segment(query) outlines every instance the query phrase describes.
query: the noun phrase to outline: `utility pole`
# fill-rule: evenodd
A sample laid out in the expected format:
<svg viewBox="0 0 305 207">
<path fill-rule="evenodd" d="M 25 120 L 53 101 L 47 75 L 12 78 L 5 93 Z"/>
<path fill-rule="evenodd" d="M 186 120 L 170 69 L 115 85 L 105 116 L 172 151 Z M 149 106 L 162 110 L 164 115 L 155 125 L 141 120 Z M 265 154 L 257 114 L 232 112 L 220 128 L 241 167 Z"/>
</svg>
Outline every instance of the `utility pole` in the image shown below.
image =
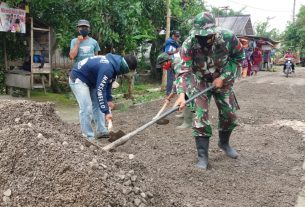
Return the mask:
<svg viewBox="0 0 305 207">
<path fill-rule="evenodd" d="M 4 39 L 3 44 L 4 58 L 5 70 L 8 70 L 8 65 L 7 50 L 6 37 L 6 33 L 3 33 L 3 38 L 4 36 L 3 41 Z"/>
<path fill-rule="evenodd" d="M 220 23 L 219 17 L 220 19 L 220 13 L 219 15 L 220 11 L 221 10 L 225 10 L 227 14 L 227 10 L 229 10 L 229 6 L 223 6 L 221 7 L 217 7 L 217 26 L 219 26 L 219 21 Z"/>
<path fill-rule="evenodd" d="M 167 11 L 166 22 L 166 29 L 165 42 L 168 37 L 169 39 L 170 33 L 171 16 L 170 4 L 171 6 L 171 0 L 166 0 Z M 167 83 L 167 71 L 162 69 L 162 81 L 161 90 L 165 90 Z"/>
<path fill-rule="evenodd" d="M 166 24 L 166 35 L 165 39 L 169 38 L 170 34 L 170 30 L 171 12 L 170 8 L 171 0 L 167 0 L 167 9 Z"/>
<path fill-rule="evenodd" d="M 296 4 L 296 0 L 294 0 L 293 9 L 293 17 L 292 18 L 294 24 L 295 22 L 295 10 Z"/>
</svg>

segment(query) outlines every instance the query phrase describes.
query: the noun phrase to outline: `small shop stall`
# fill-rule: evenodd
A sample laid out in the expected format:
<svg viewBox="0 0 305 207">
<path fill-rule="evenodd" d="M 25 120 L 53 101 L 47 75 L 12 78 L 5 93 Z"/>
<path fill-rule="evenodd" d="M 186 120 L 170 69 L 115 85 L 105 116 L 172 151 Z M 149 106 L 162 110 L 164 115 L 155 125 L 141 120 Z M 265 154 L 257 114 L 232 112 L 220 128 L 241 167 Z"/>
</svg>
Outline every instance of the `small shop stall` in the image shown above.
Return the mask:
<svg viewBox="0 0 305 207">
<path fill-rule="evenodd" d="M 7 56 L 6 45 L 4 41 L 4 57 L 6 73 L 5 74 L 5 82 L 9 92 L 12 93 L 13 88 L 22 88 L 27 90 L 27 96 L 29 97 L 32 89 L 37 88 L 42 88 L 46 91 L 46 86 L 50 87 L 51 83 L 51 28 L 40 21 L 31 17 L 26 17 L 26 10 L 8 8 L 6 4 L 0 2 L 0 12 L 1 22 L 4 23 L 1 31 L 8 32 L 21 33 L 24 39 L 24 43 L 27 48 L 26 56 L 17 60 L 8 60 Z M 8 19 L 12 16 L 12 20 Z"/>
</svg>

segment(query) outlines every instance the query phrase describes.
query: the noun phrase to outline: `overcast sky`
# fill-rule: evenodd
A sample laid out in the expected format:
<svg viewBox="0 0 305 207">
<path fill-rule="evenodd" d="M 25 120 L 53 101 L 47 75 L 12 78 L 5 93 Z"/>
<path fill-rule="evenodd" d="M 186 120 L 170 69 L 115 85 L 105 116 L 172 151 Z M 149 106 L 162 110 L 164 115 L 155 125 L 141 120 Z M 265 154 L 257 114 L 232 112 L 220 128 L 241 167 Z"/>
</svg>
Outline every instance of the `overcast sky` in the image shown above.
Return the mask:
<svg viewBox="0 0 305 207">
<path fill-rule="evenodd" d="M 205 5 L 209 5 L 215 7 L 219 7 L 228 6 L 235 11 L 239 11 L 246 6 L 246 10 L 243 10 L 243 14 L 250 14 L 253 27 L 256 22 L 265 22 L 268 17 L 273 19 L 269 20 L 270 25 L 269 29 L 276 28 L 280 30 L 281 32 L 284 31 L 288 21 L 292 21 L 293 8 L 294 0 L 204 0 Z M 296 0 L 296 15 L 299 11 L 301 5 L 305 5 L 305 0 Z"/>
</svg>

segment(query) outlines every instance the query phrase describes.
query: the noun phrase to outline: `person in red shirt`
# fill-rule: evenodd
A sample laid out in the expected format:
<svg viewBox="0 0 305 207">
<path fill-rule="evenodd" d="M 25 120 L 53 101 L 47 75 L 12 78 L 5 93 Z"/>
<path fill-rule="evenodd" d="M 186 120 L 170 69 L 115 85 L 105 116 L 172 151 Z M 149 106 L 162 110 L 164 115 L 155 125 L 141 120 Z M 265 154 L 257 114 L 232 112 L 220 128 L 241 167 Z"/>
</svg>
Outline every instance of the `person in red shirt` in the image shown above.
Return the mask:
<svg viewBox="0 0 305 207">
<path fill-rule="evenodd" d="M 290 59 L 291 59 L 292 72 L 294 73 L 294 68 L 295 70 L 294 66 L 294 62 L 293 64 L 295 58 L 294 54 L 291 52 L 291 48 L 289 48 L 286 53 L 284 57 L 285 61 L 283 71 L 284 73 L 286 68 L 286 64 L 289 58 Z"/>
<path fill-rule="evenodd" d="M 251 68 L 253 72 L 254 70 L 255 76 L 260 69 L 262 60 L 262 54 L 258 47 L 257 46 L 252 54 L 252 66 Z"/>
</svg>

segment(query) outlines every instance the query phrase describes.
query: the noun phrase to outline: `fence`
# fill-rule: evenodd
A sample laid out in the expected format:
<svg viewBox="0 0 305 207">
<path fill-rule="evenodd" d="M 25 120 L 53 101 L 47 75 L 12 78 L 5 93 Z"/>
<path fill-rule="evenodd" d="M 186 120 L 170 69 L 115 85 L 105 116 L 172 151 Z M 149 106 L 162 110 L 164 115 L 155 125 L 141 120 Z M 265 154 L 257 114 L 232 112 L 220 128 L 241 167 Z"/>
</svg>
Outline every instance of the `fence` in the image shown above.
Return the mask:
<svg viewBox="0 0 305 207">
<path fill-rule="evenodd" d="M 52 68 L 61 69 L 71 69 L 73 65 L 73 61 L 71 60 L 67 57 L 63 56 L 61 51 L 58 49 L 57 49 L 52 56 Z"/>
</svg>

